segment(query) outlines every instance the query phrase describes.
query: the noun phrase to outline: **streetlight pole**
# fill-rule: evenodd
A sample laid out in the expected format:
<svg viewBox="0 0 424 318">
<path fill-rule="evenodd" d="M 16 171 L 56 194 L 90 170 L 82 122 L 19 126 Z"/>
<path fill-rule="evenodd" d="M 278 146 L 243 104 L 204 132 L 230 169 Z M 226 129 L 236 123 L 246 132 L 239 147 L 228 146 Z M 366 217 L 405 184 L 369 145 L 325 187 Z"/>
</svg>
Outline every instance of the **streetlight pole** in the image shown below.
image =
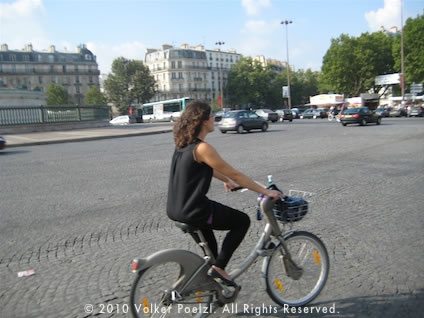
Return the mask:
<svg viewBox="0 0 424 318">
<path fill-rule="evenodd" d="M 286 25 L 286 40 L 287 58 L 287 74 L 288 92 L 288 104 L 290 110 L 291 108 L 291 100 L 290 81 L 290 71 L 289 56 L 288 37 L 288 24 L 291 24 L 292 22 L 293 21 L 285 20 L 280 23 Z"/>
<path fill-rule="evenodd" d="M 218 63 L 217 66 L 219 69 L 219 77 L 220 81 L 219 85 L 220 95 L 221 108 L 225 107 L 224 106 L 223 86 L 223 80 L 221 66 L 220 68 Z M 225 42 L 224 42 L 219 41 L 215 43 L 215 44 L 220 46 L 225 44 Z"/>
<path fill-rule="evenodd" d="M 403 0 L 401 0 L 401 84 L 402 100 L 401 107 L 404 107 L 405 105 L 405 75 L 404 56 L 404 49 L 403 22 Z"/>
</svg>

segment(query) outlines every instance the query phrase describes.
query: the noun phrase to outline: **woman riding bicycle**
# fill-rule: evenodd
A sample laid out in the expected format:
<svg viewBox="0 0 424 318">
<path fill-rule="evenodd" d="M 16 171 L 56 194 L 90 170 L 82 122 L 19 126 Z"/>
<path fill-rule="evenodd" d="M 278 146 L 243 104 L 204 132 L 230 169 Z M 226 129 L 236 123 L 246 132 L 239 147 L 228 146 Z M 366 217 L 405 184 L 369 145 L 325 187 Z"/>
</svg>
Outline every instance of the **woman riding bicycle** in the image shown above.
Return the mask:
<svg viewBox="0 0 424 318">
<path fill-rule="evenodd" d="M 204 141 L 207 135 L 214 130 L 214 116 L 210 107 L 206 102 L 194 101 L 189 103 L 174 126 L 174 139 L 176 146 L 172 159 L 168 191 L 167 214 L 173 220 L 196 226 L 200 229 L 214 255 L 216 262 L 209 271 L 209 275 L 215 278 L 219 278 L 227 284 L 234 284 L 230 276 L 225 272 L 225 268 L 234 252 L 242 241 L 250 225 L 250 220 L 247 214 L 211 200 L 206 195 L 210 186 L 212 176 L 223 181 L 227 192 L 240 186 L 276 199 L 284 196 L 281 192 L 264 188 L 256 183 L 251 179 L 234 168 L 224 161 L 213 147 Z M 212 230 L 228 230 L 219 253 L 215 236 Z"/>
</svg>

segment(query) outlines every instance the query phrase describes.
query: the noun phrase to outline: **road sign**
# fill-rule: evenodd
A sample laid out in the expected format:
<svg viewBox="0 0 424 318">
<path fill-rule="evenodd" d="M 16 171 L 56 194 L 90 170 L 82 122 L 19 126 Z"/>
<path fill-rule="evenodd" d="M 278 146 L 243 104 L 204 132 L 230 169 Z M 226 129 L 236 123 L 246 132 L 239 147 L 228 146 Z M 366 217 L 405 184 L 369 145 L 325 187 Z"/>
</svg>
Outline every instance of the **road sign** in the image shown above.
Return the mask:
<svg viewBox="0 0 424 318">
<path fill-rule="evenodd" d="M 289 93 L 288 86 L 283 86 L 282 88 L 283 98 L 287 98 L 289 97 Z"/>
<path fill-rule="evenodd" d="M 412 83 L 410 88 L 410 92 L 414 94 L 417 94 L 422 92 L 423 90 L 423 84 L 421 83 Z"/>
</svg>

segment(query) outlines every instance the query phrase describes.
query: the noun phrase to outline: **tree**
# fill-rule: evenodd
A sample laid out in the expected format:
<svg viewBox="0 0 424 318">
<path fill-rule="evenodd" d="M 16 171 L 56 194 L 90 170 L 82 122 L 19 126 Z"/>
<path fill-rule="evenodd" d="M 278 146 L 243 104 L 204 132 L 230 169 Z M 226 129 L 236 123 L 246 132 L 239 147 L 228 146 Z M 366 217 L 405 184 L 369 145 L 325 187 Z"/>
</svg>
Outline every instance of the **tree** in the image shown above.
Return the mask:
<svg viewBox="0 0 424 318">
<path fill-rule="evenodd" d="M 85 103 L 88 105 L 97 105 L 106 104 L 106 99 L 104 95 L 97 87 L 93 86 L 87 92 L 85 96 Z"/>
<path fill-rule="evenodd" d="M 143 62 L 135 60 L 130 60 L 120 57 L 113 61 L 112 66 L 112 72 L 104 82 L 105 89 L 108 97 L 123 114 L 127 114 L 129 106 L 133 103 L 146 103 L 156 94 L 156 84 L 154 78 L 150 74 L 148 67 L 143 64 Z"/>
<path fill-rule="evenodd" d="M 287 85 L 287 72 L 275 73 L 271 66 L 263 67 L 260 63 L 249 58 L 242 58 L 234 67 L 230 72 L 228 78 L 227 90 L 230 96 L 230 102 L 233 104 L 240 104 L 249 105 L 255 107 L 265 107 L 274 109 L 281 108 L 285 105 L 282 96 L 282 87 Z M 318 91 L 318 83 L 319 73 L 309 70 L 303 71 L 291 72 L 291 96 L 293 105 L 302 104 L 309 102 L 309 96 L 315 95 Z"/>
<path fill-rule="evenodd" d="M 415 19 L 411 18 L 408 18 L 403 29 L 404 35 L 404 53 L 405 75 L 405 82 L 407 86 L 414 82 L 418 83 L 422 83 L 424 79 L 424 15 L 418 15 Z M 397 72 L 401 72 L 401 38 L 399 34 L 394 41 L 393 46 L 393 55 L 395 63 L 394 67 Z"/>
<path fill-rule="evenodd" d="M 260 62 L 256 61 L 249 57 L 247 58 L 241 58 L 228 75 L 228 83 L 226 89 L 230 96 L 230 102 L 233 104 L 242 104 L 257 107 L 269 106 L 272 101 L 272 91 L 273 87 L 271 84 L 275 80 L 276 74 L 271 69 L 270 67 L 264 68 Z"/>
<path fill-rule="evenodd" d="M 63 105 L 68 104 L 68 94 L 67 92 L 62 86 L 58 85 L 51 83 L 53 84 L 50 84 L 46 91 L 47 100 L 46 101 L 47 105 Z"/>
<path fill-rule="evenodd" d="M 356 96 L 371 89 L 377 90 L 374 84 L 376 75 L 392 73 L 394 64 L 391 52 L 392 42 L 392 38 L 382 32 L 377 32 L 370 34 L 365 32 L 358 38 L 343 34 L 338 38 L 332 40 L 330 47 L 323 58 L 322 75 L 320 83 L 320 92 L 334 91 L 338 93 L 342 93 L 348 96 Z"/>
</svg>

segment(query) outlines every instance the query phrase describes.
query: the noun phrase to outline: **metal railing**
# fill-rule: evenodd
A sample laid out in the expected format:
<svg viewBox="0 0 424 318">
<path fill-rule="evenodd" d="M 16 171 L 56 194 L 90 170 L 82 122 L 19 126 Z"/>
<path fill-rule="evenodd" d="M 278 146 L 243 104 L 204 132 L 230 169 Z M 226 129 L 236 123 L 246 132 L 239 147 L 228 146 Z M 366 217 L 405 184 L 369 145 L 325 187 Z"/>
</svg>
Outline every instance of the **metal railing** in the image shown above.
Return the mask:
<svg viewBox="0 0 424 318">
<path fill-rule="evenodd" d="M 69 106 L 63 105 L 65 106 L 0 106 L 0 126 L 17 125 L 36 124 L 59 123 L 73 122 L 90 121 L 101 121 L 110 119 L 110 110 L 108 105 L 91 105 Z"/>
</svg>

